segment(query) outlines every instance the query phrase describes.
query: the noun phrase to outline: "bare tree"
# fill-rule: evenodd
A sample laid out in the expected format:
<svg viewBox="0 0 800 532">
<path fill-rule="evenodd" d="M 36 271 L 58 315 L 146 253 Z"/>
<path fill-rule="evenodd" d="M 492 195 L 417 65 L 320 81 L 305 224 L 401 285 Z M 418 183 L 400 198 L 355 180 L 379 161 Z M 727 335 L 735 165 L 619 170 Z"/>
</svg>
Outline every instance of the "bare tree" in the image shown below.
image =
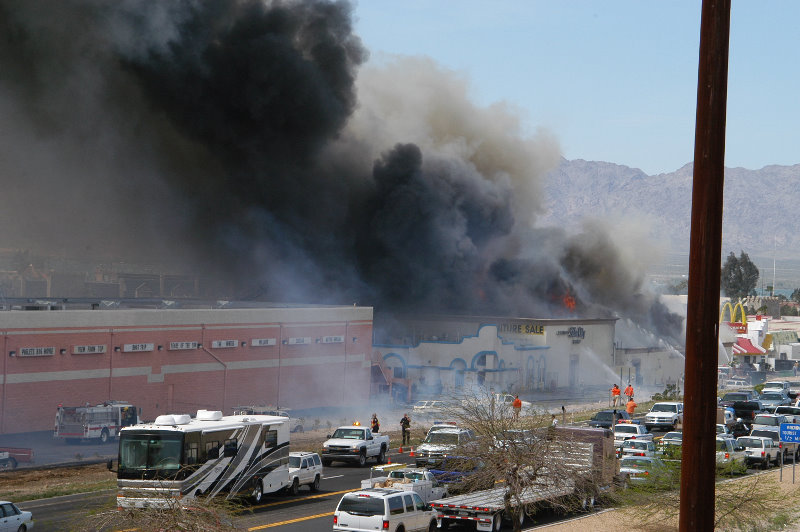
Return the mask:
<svg viewBox="0 0 800 532">
<path fill-rule="evenodd" d="M 481 391 L 451 403 L 445 410 L 447 415 L 460 426 L 474 432 L 476 439 L 461 446 L 452 453 L 461 457 L 461 461 L 452 458 L 447 461 L 465 473 L 458 487 L 462 492 L 473 492 L 491 487 L 503 489 L 504 516 L 513 522 L 515 532 L 519 531 L 525 515 L 534 515 L 543 505 L 565 511 L 573 511 L 585 506 L 598 495 L 597 474 L 602 466 L 594 461 L 593 445 L 584 441 L 581 437 L 555 426 L 553 416 L 546 412 L 530 409 L 517 416 L 510 405 L 497 402 L 491 393 Z"/>
<path fill-rule="evenodd" d="M 231 516 L 242 511 L 243 507 L 235 501 L 219 497 L 214 498 L 196 497 L 188 501 L 173 497 L 169 488 L 162 491 L 148 491 L 149 503 L 148 508 L 106 508 L 91 513 L 70 528 L 74 530 L 137 530 L 143 532 L 179 531 L 192 532 L 224 532 L 236 530 Z"/>
</svg>

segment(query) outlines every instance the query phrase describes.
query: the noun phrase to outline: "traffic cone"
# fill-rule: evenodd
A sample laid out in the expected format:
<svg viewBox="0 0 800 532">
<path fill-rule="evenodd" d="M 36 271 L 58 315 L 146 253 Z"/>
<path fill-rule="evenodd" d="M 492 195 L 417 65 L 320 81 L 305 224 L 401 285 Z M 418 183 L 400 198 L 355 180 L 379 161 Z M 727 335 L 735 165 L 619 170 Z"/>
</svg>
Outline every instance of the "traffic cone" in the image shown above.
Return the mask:
<svg viewBox="0 0 800 532">
<path fill-rule="evenodd" d="M 392 464 L 391 458 L 388 458 L 387 460 L 387 464 Z"/>
<path fill-rule="evenodd" d="M 414 457 L 415 455 L 415 453 L 413 447 L 410 447 L 409 457 Z"/>
<path fill-rule="evenodd" d="M 403 454 L 404 450 L 403 452 L 403 449 L 401 445 L 398 450 L 398 453 Z"/>
</svg>

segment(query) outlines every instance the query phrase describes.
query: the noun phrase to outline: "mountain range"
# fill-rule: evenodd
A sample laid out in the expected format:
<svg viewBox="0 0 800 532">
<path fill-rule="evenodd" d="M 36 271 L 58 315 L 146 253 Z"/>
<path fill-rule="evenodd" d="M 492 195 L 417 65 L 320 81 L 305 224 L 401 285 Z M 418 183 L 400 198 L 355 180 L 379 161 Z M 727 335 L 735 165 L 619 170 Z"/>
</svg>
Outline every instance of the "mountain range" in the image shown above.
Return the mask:
<svg viewBox="0 0 800 532">
<path fill-rule="evenodd" d="M 650 224 L 652 237 L 669 246 L 671 252 L 687 253 L 689 249 L 693 171 L 693 164 L 689 163 L 674 172 L 650 176 L 638 169 L 606 162 L 562 159 L 560 165 L 548 174 L 545 186 L 545 214 L 539 219 L 543 223 L 575 228 L 586 216 Z M 800 164 L 791 166 L 767 166 L 757 170 L 741 168 L 726 168 L 724 177 L 723 236 L 723 259 L 730 251 L 738 255 L 743 250 L 751 256 L 758 255 L 783 259 L 800 259 L 800 232 L 794 216 L 800 203 Z"/>
</svg>

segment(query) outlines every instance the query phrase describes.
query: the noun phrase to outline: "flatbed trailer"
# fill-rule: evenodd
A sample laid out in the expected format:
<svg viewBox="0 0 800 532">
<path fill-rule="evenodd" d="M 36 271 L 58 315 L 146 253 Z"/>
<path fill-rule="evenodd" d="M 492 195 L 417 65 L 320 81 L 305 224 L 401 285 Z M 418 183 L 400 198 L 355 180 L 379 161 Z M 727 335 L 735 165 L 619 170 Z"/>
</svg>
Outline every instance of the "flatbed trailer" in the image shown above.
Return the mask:
<svg viewBox="0 0 800 532">
<path fill-rule="evenodd" d="M 430 503 L 436 511 L 437 527 L 446 528 L 450 522 L 462 523 L 466 521 L 474 522 L 478 531 L 500 531 L 502 524 L 502 520 L 505 516 L 507 488 L 503 486 L 438 500 Z M 560 486 L 527 488 L 517 496 L 510 497 L 514 504 L 529 505 L 571 495 L 574 491 L 574 484 L 566 483 Z"/>
<path fill-rule="evenodd" d="M 577 483 L 583 481 L 592 482 L 593 444 L 589 443 L 575 442 L 563 453 L 561 459 L 576 473 L 568 478 L 562 478 L 564 471 L 555 471 L 549 476 L 542 476 L 540 480 L 516 493 L 510 494 L 506 485 L 500 485 L 486 490 L 482 490 L 433 501 L 429 504 L 436 510 L 437 527 L 446 528 L 449 524 L 468 521 L 474 522 L 478 531 L 500 531 L 504 517 L 512 521 L 513 516 L 505 515 L 507 503 L 509 507 L 515 509 L 519 506 L 525 507 L 576 495 Z M 525 511 L 514 512 L 520 519 L 524 518 Z"/>
</svg>

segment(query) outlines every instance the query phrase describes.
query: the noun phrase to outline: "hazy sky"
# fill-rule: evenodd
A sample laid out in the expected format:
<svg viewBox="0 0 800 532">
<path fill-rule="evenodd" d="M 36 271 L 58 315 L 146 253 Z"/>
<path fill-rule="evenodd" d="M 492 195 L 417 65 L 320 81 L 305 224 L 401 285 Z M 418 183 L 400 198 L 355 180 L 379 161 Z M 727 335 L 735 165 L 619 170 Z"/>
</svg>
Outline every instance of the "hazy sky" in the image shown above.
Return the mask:
<svg viewBox="0 0 800 532">
<path fill-rule="evenodd" d="M 475 101 L 484 106 L 500 101 L 518 107 L 528 131 L 545 128 L 558 139 L 564 158 L 614 162 L 655 174 L 674 171 L 693 159 L 701 1 L 697 0 L 666 1 L 470 0 L 359 0 L 356 9 L 356 30 L 371 53 L 370 62 L 379 64 L 392 55 L 424 55 L 468 78 Z M 800 31 L 800 1 L 733 1 L 729 69 L 726 166 L 758 169 L 769 164 L 790 165 L 799 163 L 800 83 Z"/>
</svg>

